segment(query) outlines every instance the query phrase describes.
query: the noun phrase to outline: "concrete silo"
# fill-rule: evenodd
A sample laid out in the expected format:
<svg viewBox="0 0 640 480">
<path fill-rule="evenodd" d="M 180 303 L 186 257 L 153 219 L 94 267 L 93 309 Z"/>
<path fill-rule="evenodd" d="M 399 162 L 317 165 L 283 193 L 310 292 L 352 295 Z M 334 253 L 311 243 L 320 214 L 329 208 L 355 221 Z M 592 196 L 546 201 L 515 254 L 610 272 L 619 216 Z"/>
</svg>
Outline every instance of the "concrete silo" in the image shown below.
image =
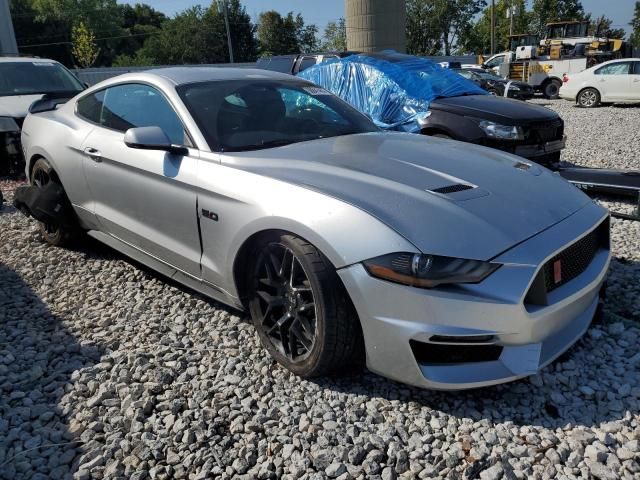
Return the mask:
<svg viewBox="0 0 640 480">
<path fill-rule="evenodd" d="M 345 0 L 346 25 L 347 33 L 347 46 L 349 50 L 368 52 L 388 49 L 392 49 L 402 52 L 406 52 L 406 34 L 405 30 L 406 20 L 405 0 Z"/>
</svg>

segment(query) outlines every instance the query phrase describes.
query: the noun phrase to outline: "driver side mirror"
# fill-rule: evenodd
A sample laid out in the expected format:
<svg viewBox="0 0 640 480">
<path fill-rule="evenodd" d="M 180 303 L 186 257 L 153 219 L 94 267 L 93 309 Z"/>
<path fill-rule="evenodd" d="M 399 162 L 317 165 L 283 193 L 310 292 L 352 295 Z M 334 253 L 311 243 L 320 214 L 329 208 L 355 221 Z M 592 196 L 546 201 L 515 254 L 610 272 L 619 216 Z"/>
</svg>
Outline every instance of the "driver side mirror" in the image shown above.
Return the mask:
<svg viewBox="0 0 640 480">
<path fill-rule="evenodd" d="M 149 127 L 140 127 L 128 129 L 125 134 L 124 138 L 124 142 L 128 147 L 137 149 L 166 151 L 173 154 L 184 155 L 188 153 L 188 148 L 181 146 L 172 144 L 163 130 L 157 126 L 151 126 Z"/>
</svg>

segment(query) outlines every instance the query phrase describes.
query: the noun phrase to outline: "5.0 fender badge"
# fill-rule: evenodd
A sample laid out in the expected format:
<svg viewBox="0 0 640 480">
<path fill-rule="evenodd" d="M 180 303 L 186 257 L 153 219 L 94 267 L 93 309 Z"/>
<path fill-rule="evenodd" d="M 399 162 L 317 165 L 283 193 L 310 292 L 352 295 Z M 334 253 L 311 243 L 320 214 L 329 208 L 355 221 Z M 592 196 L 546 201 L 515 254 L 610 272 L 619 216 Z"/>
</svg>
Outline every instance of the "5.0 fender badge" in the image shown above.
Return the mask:
<svg viewBox="0 0 640 480">
<path fill-rule="evenodd" d="M 205 209 L 202 209 L 202 216 L 209 219 L 214 221 L 218 221 L 218 215 L 215 213 Z"/>
</svg>

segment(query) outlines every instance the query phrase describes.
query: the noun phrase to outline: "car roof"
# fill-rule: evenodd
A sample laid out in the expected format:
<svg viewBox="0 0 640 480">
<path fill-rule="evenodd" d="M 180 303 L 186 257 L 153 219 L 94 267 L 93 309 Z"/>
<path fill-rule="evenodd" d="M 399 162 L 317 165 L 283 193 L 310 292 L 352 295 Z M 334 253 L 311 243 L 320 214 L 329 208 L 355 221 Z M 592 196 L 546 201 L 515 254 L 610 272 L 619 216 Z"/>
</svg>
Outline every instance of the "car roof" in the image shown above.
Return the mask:
<svg viewBox="0 0 640 480">
<path fill-rule="evenodd" d="M 162 77 L 177 85 L 210 81 L 229 80 L 264 79 L 285 80 L 291 81 L 292 76 L 287 74 L 259 69 L 250 68 L 218 67 L 171 67 L 149 70 L 143 73 L 147 75 L 153 75 Z"/>
<path fill-rule="evenodd" d="M 55 60 L 43 58 L 35 57 L 10 57 L 12 56 L 4 57 L 0 57 L 0 63 L 14 63 L 18 62 L 23 63 L 60 63 Z"/>
<path fill-rule="evenodd" d="M 596 65 L 594 65 L 594 67 L 598 67 L 604 65 L 616 63 L 626 62 L 633 61 L 640 61 L 640 58 L 621 58 L 619 59 L 615 59 L 600 63 Z"/>
</svg>

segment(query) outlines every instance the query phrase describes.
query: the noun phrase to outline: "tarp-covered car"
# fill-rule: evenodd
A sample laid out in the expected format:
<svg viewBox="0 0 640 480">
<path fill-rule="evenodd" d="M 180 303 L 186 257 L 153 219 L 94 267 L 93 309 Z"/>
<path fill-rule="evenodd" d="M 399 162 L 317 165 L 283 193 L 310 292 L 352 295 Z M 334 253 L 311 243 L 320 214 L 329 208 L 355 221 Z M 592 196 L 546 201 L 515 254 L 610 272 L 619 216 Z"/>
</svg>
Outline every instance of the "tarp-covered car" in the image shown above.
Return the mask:
<svg viewBox="0 0 640 480">
<path fill-rule="evenodd" d="M 339 96 L 369 116 L 382 128 L 414 132 L 459 140 L 491 147 L 519 155 L 546 165 L 558 162 L 565 143 L 564 122 L 556 113 L 546 108 L 511 99 L 492 96 L 475 83 L 426 59 L 389 51 L 356 55 L 315 65 L 297 75 L 311 81 Z"/>
<path fill-rule="evenodd" d="M 0 57 L 0 176 L 13 175 L 21 175 L 24 170 L 24 161 L 20 144 L 20 130 L 31 105 L 46 96 L 50 96 L 71 98 L 84 89 L 84 85 L 70 72 L 61 64 L 52 60 L 36 58 L 8 57 Z"/>
</svg>

